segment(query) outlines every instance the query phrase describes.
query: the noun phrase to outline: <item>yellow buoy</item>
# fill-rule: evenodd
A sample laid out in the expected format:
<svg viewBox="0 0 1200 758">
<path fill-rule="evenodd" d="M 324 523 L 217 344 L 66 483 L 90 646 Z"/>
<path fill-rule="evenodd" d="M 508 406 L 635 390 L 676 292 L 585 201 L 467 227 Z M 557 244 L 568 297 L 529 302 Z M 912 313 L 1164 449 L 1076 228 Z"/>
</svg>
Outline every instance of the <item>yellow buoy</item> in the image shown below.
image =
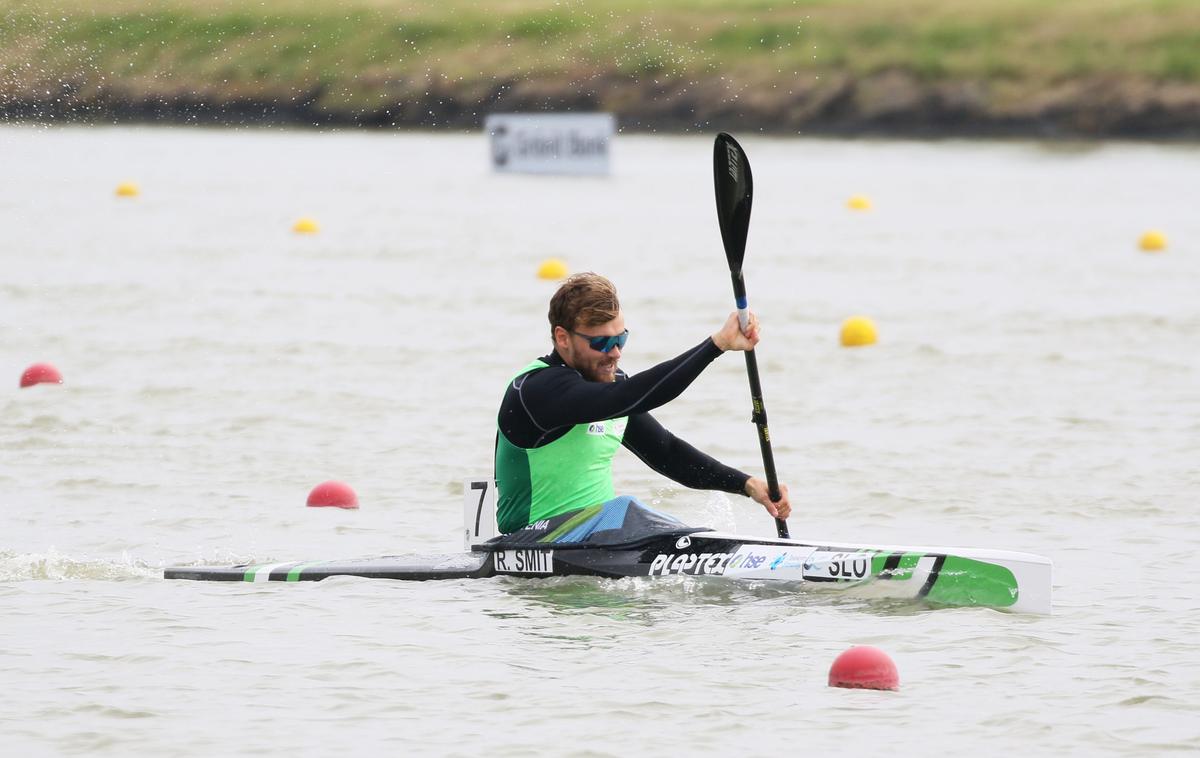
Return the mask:
<svg viewBox="0 0 1200 758">
<path fill-rule="evenodd" d="M 568 277 L 568 269 L 566 264 L 563 260 L 556 258 L 550 258 L 543 261 L 540 265 L 537 272 L 538 277 L 542 279 L 553 280 L 559 280 Z"/>
<path fill-rule="evenodd" d="M 869 210 L 872 206 L 871 200 L 866 195 L 853 195 L 848 199 L 847 204 L 848 207 L 853 210 Z"/>
<path fill-rule="evenodd" d="M 1161 231 L 1155 230 L 1149 230 L 1142 235 L 1139 241 L 1139 245 L 1142 250 L 1148 252 L 1156 252 L 1166 250 L 1167 242 L 1165 235 Z"/>
<path fill-rule="evenodd" d="M 841 345 L 847 347 L 856 347 L 874 344 L 877 340 L 877 332 L 875 324 L 868 316 L 854 316 L 845 320 L 842 325 L 840 335 Z"/>
<path fill-rule="evenodd" d="M 292 228 L 293 232 L 303 234 L 314 234 L 318 232 L 319 228 L 317 223 L 313 218 L 303 217 L 296 221 Z"/>
<path fill-rule="evenodd" d="M 115 195 L 119 197 L 135 197 L 140 194 L 140 190 L 137 184 L 130 182 L 123 182 L 118 185 L 115 190 Z"/>
</svg>

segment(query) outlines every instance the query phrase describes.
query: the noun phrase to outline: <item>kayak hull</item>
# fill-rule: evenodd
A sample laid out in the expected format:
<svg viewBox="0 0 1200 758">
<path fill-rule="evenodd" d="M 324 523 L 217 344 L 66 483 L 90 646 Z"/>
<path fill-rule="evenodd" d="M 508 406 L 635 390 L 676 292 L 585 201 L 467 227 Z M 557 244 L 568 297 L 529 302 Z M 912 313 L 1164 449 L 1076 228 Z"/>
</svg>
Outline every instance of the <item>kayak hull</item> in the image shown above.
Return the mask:
<svg viewBox="0 0 1200 758">
<path fill-rule="evenodd" d="M 916 600 L 935 606 L 984 607 L 1043 614 L 1051 611 L 1052 563 L 1045 557 L 1025 553 L 967 548 L 879 546 L 740 536 L 713 532 L 682 535 L 659 535 L 617 546 L 594 547 L 584 543 L 507 547 L 476 544 L 470 552 L 435 555 L 403 555 L 339 560 L 252 564 L 227 567 L 199 566 L 170 567 L 164 571 L 164 578 L 209 581 L 274 582 L 317 581 L 337 575 L 415 581 L 486 578 L 496 576 L 526 577 L 587 576 L 611 578 L 686 575 L 759 582 L 808 584 L 827 589 L 856 588 L 872 596 Z"/>
</svg>

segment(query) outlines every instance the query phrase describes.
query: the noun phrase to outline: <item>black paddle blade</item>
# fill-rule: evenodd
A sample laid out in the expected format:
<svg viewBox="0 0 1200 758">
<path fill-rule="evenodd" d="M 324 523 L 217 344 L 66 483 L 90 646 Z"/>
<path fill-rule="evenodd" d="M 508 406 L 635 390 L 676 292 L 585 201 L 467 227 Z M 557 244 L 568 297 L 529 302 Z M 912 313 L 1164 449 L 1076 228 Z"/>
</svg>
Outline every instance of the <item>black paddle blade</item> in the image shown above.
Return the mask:
<svg viewBox="0 0 1200 758">
<path fill-rule="evenodd" d="M 732 136 L 722 132 L 716 138 L 714 148 L 714 181 L 718 219 L 730 271 L 734 273 L 740 272 L 745 251 L 750 217 L 753 187 L 751 168 L 745 152 Z"/>
</svg>

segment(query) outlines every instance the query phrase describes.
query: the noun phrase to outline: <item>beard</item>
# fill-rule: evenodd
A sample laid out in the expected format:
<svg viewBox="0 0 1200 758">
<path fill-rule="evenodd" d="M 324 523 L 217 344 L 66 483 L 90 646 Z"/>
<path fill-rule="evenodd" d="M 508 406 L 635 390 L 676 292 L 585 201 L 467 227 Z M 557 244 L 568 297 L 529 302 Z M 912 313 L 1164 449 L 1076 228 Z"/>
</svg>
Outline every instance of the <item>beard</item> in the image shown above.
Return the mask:
<svg viewBox="0 0 1200 758">
<path fill-rule="evenodd" d="M 596 382 L 612 382 L 616 380 L 616 372 L 617 360 L 606 360 L 597 364 L 589 365 L 582 373 L 586 380 Z"/>
</svg>

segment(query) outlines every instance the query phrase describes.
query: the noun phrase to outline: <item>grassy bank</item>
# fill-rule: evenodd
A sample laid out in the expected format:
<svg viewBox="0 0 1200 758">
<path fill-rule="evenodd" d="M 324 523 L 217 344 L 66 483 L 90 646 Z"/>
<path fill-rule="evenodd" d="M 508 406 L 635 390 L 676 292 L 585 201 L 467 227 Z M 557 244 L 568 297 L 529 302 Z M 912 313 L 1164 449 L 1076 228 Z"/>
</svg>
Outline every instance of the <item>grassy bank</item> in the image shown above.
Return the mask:
<svg viewBox="0 0 1200 758">
<path fill-rule="evenodd" d="M 963 100 L 957 109 L 1002 120 L 1021 117 L 1038 98 L 1087 100 L 1149 98 L 1189 104 L 1200 89 L 1200 4 L 1194 0 L 914 0 L 776 0 L 589 0 L 585 2 L 530 0 L 418 2 L 359 0 L 326 4 L 281 0 L 256 3 L 173 0 L 152 3 L 123 0 L 0 3 L 0 110 L 12 115 L 71 116 L 130 108 L 258 108 L 304 111 L 305 118 L 335 122 L 468 124 L 493 107 L 604 107 L 637 120 L 684 125 L 739 115 L 743 120 L 787 114 L 787 127 L 839 113 L 903 112 L 905 105 L 927 107 L 930 93 Z"/>
</svg>

